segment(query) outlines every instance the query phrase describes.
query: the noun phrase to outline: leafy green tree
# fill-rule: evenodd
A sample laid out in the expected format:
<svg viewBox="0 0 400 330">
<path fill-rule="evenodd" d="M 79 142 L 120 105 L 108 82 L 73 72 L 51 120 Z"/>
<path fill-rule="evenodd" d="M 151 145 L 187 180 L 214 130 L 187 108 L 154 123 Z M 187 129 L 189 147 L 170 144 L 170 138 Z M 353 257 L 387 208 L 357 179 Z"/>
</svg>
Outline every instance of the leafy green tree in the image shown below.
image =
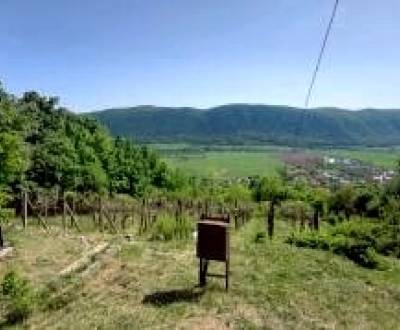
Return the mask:
<svg viewBox="0 0 400 330">
<path fill-rule="evenodd" d="M 141 196 L 154 189 L 169 189 L 180 184 L 178 178 L 160 159 L 157 154 L 145 147 L 140 147 L 125 139 L 113 139 L 105 129 L 94 119 L 83 116 L 78 116 L 57 105 L 57 98 L 43 96 L 34 91 L 26 92 L 20 99 L 8 93 L 0 86 L 0 184 L 10 189 L 14 189 L 18 184 L 26 181 L 31 187 L 46 188 L 58 186 L 65 191 L 70 190 L 83 192 L 110 193 L 120 193 Z"/>
<path fill-rule="evenodd" d="M 331 195 L 329 201 L 329 210 L 337 214 L 343 213 L 348 221 L 351 215 L 354 211 L 355 193 L 353 186 L 347 185 L 340 188 Z"/>
<path fill-rule="evenodd" d="M 231 184 L 225 189 L 224 194 L 224 201 L 228 203 L 233 203 L 237 201 L 247 201 L 251 200 L 251 192 L 247 187 L 242 184 Z"/>
<path fill-rule="evenodd" d="M 354 200 L 354 211 L 362 216 L 368 216 L 379 217 L 379 203 L 381 191 L 377 187 L 372 185 L 367 186 L 363 187 L 356 190 Z"/>
<path fill-rule="evenodd" d="M 3 235 L 2 224 L 6 222 L 7 221 L 10 214 L 6 208 L 4 207 L 6 204 L 8 197 L 6 193 L 4 191 L 0 190 L 0 249 L 4 247 L 4 239 Z"/>
<path fill-rule="evenodd" d="M 25 150 L 22 137 L 20 133 L 21 125 L 15 108 L 9 98 L 5 97 L 0 84 L 0 170 L 0 247 L 3 247 L 4 241 L 2 228 L 2 224 L 7 220 L 9 214 L 5 208 L 7 199 L 6 189 L 10 190 L 13 184 L 21 181 L 26 165 Z"/>
<path fill-rule="evenodd" d="M 63 190 L 74 189 L 74 178 L 77 174 L 76 169 L 76 164 L 78 160 L 77 154 L 74 146 L 70 140 L 64 135 L 59 132 L 54 132 L 45 136 L 42 143 L 32 148 L 31 166 L 27 173 L 28 179 L 31 181 L 36 182 L 38 186 L 47 187 L 52 187 L 58 184 Z"/>
<path fill-rule="evenodd" d="M 25 151 L 22 134 L 21 132 L 23 128 L 15 107 L 8 99 L 2 99 L 0 102 L 0 186 L 7 185 L 20 178 L 26 166 L 26 162 Z"/>
<path fill-rule="evenodd" d="M 24 147 L 23 143 L 21 139 L 18 135 L 13 133 L 4 132 L 0 134 L 0 185 L 5 185 L 13 183 L 15 181 L 20 179 L 26 165 L 26 161 L 24 153 Z"/>
<path fill-rule="evenodd" d="M 398 174 L 397 174 L 386 187 L 386 194 L 395 198 L 400 198 L 400 175 Z"/>
</svg>

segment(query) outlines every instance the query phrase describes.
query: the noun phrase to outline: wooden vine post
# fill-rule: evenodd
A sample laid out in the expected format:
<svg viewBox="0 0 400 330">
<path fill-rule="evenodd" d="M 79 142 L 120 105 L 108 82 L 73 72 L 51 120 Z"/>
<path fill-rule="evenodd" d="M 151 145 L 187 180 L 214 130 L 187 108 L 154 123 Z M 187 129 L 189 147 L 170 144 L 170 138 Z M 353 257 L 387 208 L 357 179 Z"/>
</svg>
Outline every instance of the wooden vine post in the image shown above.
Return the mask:
<svg viewBox="0 0 400 330">
<path fill-rule="evenodd" d="M 274 234 L 274 226 L 275 208 L 275 201 L 272 199 L 269 203 L 269 209 L 267 215 L 267 229 L 269 238 L 272 239 Z"/>
<path fill-rule="evenodd" d="M 49 232 L 49 228 L 46 222 L 42 217 L 40 213 L 40 208 L 38 211 L 36 207 L 36 211 L 35 208 L 31 201 L 27 197 L 27 202 L 29 206 L 32 211 L 33 216 L 37 218 L 38 224 L 42 225 L 42 226 L 48 234 Z"/>
<path fill-rule="evenodd" d="M 319 231 L 319 212 L 318 210 L 314 210 L 313 217 L 313 228 L 315 231 Z"/>
<path fill-rule="evenodd" d="M 47 218 L 48 216 L 48 200 L 47 191 L 44 196 L 44 209 L 45 207 L 44 213 L 44 217 Z"/>
<path fill-rule="evenodd" d="M 26 191 L 23 192 L 22 201 L 22 216 L 23 226 L 24 230 L 27 226 L 28 218 L 28 195 Z"/>
<path fill-rule="evenodd" d="M 145 198 L 143 198 L 142 203 L 140 214 L 140 224 L 139 233 L 142 234 L 145 230 L 145 226 L 146 206 L 146 202 Z"/>
<path fill-rule="evenodd" d="M 98 220 L 100 231 L 101 232 L 103 232 L 103 207 L 102 200 L 101 196 L 99 196 L 98 203 Z"/>
<path fill-rule="evenodd" d="M 177 202 L 177 206 L 175 214 L 176 221 L 179 222 L 182 220 L 182 216 L 183 210 L 182 201 L 179 199 Z"/>
<path fill-rule="evenodd" d="M 66 231 L 66 196 L 64 191 L 63 196 L 63 205 L 62 222 L 63 230 Z"/>
<path fill-rule="evenodd" d="M 209 213 L 209 201 L 207 198 L 205 201 L 205 215 L 207 216 Z"/>
<path fill-rule="evenodd" d="M 3 238 L 2 229 L 1 222 L 0 224 L 0 248 L 1 250 L 4 246 L 4 242 Z"/>
<path fill-rule="evenodd" d="M 238 229 L 239 225 L 238 220 L 239 211 L 238 207 L 238 203 L 237 199 L 235 199 L 234 206 L 234 215 L 235 229 Z"/>
</svg>

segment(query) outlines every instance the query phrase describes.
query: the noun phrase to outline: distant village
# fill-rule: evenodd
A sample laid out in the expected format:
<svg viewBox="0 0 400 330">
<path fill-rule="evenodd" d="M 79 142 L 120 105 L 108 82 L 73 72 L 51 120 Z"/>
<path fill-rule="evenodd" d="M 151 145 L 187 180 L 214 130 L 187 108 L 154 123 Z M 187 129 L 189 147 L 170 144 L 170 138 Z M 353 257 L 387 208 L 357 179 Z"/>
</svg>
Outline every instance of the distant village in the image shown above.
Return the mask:
<svg viewBox="0 0 400 330">
<path fill-rule="evenodd" d="M 318 186 L 327 186 L 331 187 L 337 185 L 375 183 L 382 184 L 391 180 L 396 173 L 392 170 L 377 167 L 367 163 L 357 160 L 329 155 L 321 156 L 313 154 L 299 153 L 284 156 L 285 165 L 288 165 L 286 170 L 289 178 L 295 180 L 301 178 L 305 178 L 312 184 Z"/>
</svg>

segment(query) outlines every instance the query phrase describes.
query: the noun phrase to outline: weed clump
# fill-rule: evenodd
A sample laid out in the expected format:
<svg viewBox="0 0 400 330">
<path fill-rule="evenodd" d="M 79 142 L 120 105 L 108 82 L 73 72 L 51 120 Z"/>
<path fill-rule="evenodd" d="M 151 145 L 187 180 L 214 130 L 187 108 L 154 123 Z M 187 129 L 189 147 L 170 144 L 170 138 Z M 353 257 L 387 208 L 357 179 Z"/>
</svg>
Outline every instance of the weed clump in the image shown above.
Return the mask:
<svg viewBox="0 0 400 330">
<path fill-rule="evenodd" d="M 187 217 L 183 217 L 179 219 L 174 219 L 176 218 L 166 215 L 164 215 L 159 217 L 152 227 L 150 240 L 155 240 L 165 241 L 178 240 L 187 240 L 191 238 L 194 229 L 194 225 L 193 220 Z"/>
<path fill-rule="evenodd" d="M 244 243 L 247 245 L 266 243 L 267 235 L 265 227 L 265 223 L 260 219 L 253 219 L 244 227 L 243 228 L 243 233 Z"/>
<path fill-rule="evenodd" d="M 11 324 L 15 324 L 23 321 L 27 319 L 31 314 L 35 305 L 35 295 L 33 290 L 26 279 L 22 278 L 16 271 L 8 271 L 5 275 L 1 284 L 2 294 L 4 299 L 6 303 L 6 308 L 7 312 L 6 317 L 7 323 Z"/>
</svg>

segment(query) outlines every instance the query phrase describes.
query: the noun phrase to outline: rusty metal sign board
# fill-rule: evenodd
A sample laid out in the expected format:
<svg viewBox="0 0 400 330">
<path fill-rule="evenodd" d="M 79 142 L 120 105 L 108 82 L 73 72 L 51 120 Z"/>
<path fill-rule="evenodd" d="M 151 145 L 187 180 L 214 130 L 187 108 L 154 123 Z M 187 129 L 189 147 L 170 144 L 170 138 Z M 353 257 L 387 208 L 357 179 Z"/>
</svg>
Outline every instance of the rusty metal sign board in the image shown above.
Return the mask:
<svg viewBox="0 0 400 330">
<path fill-rule="evenodd" d="M 198 221 L 198 230 L 197 253 L 198 258 L 204 258 L 208 260 L 225 261 L 229 259 L 229 224 L 224 222 L 210 221 L 206 220 Z"/>
<path fill-rule="evenodd" d="M 226 281 L 226 289 L 228 289 L 229 269 L 229 261 L 230 257 L 229 248 L 229 227 L 230 229 L 229 216 L 224 215 L 208 216 L 203 215 L 197 225 L 198 232 L 197 245 L 197 256 L 200 260 L 199 269 L 199 282 L 200 286 L 205 286 L 207 276 L 220 277 L 224 277 Z M 224 262 L 226 266 L 224 275 L 214 274 L 207 274 L 207 270 L 209 261 L 215 261 Z"/>
</svg>

